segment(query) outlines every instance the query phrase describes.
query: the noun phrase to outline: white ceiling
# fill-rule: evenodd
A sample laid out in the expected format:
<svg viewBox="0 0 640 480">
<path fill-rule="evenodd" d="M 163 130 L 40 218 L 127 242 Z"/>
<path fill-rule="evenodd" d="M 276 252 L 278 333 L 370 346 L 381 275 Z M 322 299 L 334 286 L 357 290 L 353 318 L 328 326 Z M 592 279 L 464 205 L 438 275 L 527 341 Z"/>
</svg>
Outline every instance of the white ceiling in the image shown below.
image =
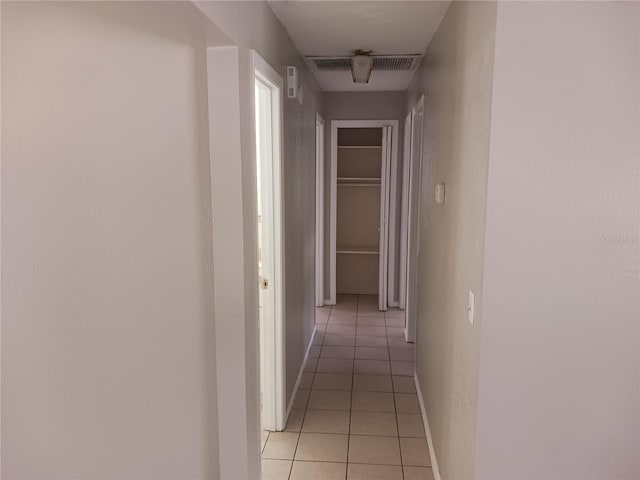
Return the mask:
<svg viewBox="0 0 640 480">
<path fill-rule="evenodd" d="M 406 1 L 396 0 L 374 1 L 337 1 L 303 0 L 286 1 L 270 0 L 271 8 L 284 26 L 298 49 L 303 56 L 318 56 L 351 55 L 355 49 L 371 49 L 374 55 L 423 54 L 436 31 L 450 1 Z M 314 72 L 322 89 L 328 91 L 350 91 L 405 90 L 414 72 L 397 72 L 373 71 L 369 84 L 353 84 L 350 72 Z"/>
</svg>

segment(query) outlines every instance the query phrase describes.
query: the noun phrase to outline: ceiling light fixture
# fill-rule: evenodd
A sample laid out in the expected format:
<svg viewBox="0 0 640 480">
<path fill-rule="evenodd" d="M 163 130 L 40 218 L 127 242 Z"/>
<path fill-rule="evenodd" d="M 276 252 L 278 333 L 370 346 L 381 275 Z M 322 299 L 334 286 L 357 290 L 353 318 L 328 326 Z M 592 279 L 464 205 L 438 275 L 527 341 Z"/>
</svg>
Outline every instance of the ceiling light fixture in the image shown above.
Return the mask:
<svg viewBox="0 0 640 480">
<path fill-rule="evenodd" d="M 356 50 L 351 58 L 351 69 L 353 81 L 355 83 L 368 83 L 372 72 L 374 59 L 371 55 L 371 50 Z"/>
</svg>

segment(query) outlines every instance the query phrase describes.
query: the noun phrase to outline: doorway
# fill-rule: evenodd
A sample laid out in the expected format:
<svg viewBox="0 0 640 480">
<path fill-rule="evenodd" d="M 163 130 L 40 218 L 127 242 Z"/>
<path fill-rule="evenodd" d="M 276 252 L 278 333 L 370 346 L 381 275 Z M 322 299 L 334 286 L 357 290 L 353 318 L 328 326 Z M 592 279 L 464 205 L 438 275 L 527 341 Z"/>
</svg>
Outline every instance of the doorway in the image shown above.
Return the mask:
<svg viewBox="0 0 640 480">
<path fill-rule="evenodd" d="M 324 217 L 325 213 L 324 204 L 324 190 L 325 186 L 324 179 L 325 168 L 324 149 L 324 119 L 318 114 L 316 114 L 316 254 L 315 258 L 316 282 L 315 294 L 316 302 L 316 307 L 322 307 L 324 304 L 324 261 L 325 255 L 324 250 Z"/>
<path fill-rule="evenodd" d="M 424 105 L 424 96 L 422 96 L 415 105 L 405 120 L 404 159 L 403 171 L 400 266 L 400 308 L 405 308 L 405 335 L 407 342 L 415 342 L 416 331 L 417 287 L 417 271 L 419 251 L 418 237 L 420 214 L 420 198 Z"/>
<path fill-rule="evenodd" d="M 262 430 L 282 431 L 285 423 L 285 379 L 284 344 L 285 322 L 284 316 L 283 219 L 282 180 L 282 78 L 257 53 L 253 52 L 255 107 L 256 210 L 258 259 L 260 355 L 260 393 Z"/>
<path fill-rule="evenodd" d="M 397 146 L 398 124 L 397 120 L 363 120 L 357 121 L 339 120 L 331 122 L 331 145 L 330 254 L 329 282 L 330 288 L 330 303 L 335 305 L 337 294 L 360 294 L 377 296 L 378 310 L 383 311 L 387 309 L 389 294 L 389 258 L 395 258 L 394 252 L 389 251 L 389 233 L 390 217 L 395 210 L 394 201 L 390 194 L 390 172 L 394 169 L 397 158 Z"/>
</svg>

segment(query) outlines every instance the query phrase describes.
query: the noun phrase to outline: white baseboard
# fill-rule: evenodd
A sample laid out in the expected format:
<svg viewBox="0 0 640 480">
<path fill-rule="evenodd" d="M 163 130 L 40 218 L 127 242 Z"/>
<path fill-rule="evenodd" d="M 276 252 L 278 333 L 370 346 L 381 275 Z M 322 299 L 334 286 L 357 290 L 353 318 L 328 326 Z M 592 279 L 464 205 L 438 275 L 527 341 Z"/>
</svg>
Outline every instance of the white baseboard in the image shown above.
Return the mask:
<svg viewBox="0 0 640 480">
<path fill-rule="evenodd" d="M 414 380 L 417 392 L 420 408 L 422 413 L 429 451 L 431 462 L 433 475 L 435 480 L 441 480 L 440 474 L 434 448 L 433 441 L 430 430 L 427 416 L 423 397 L 418 379 L 417 374 L 414 374 Z"/>
<path fill-rule="evenodd" d="M 327 306 L 331 306 L 336 304 L 336 302 L 335 302 L 330 299 L 325 299 L 324 301 L 324 305 Z"/>
<path fill-rule="evenodd" d="M 313 341 L 315 337 L 316 329 L 315 325 L 312 334 L 306 349 L 305 355 L 302 362 L 292 394 L 287 407 L 285 418 L 285 426 L 288 419 L 293 406 L 294 400 L 296 396 L 298 389 L 302 379 L 302 376 L 304 372 L 304 368 L 308 359 L 311 349 L 313 345 Z"/>
<path fill-rule="evenodd" d="M 394 308 L 399 308 L 399 301 L 396 300 L 388 302 L 388 306 Z"/>
</svg>

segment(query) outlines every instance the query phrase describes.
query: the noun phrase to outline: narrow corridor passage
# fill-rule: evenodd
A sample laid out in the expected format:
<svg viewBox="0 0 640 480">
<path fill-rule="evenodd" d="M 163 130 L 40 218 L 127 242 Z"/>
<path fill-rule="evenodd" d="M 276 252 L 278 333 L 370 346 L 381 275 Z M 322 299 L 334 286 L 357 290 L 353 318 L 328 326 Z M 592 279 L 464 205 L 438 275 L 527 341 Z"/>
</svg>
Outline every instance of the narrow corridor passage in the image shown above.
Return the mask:
<svg viewBox="0 0 640 480">
<path fill-rule="evenodd" d="M 413 377 L 415 346 L 404 341 L 404 312 L 399 310 L 378 311 L 376 296 L 338 295 L 337 306 L 317 309 L 317 332 L 285 432 L 262 432 L 263 480 L 433 480 L 425 433 Z"/>
</svg>

